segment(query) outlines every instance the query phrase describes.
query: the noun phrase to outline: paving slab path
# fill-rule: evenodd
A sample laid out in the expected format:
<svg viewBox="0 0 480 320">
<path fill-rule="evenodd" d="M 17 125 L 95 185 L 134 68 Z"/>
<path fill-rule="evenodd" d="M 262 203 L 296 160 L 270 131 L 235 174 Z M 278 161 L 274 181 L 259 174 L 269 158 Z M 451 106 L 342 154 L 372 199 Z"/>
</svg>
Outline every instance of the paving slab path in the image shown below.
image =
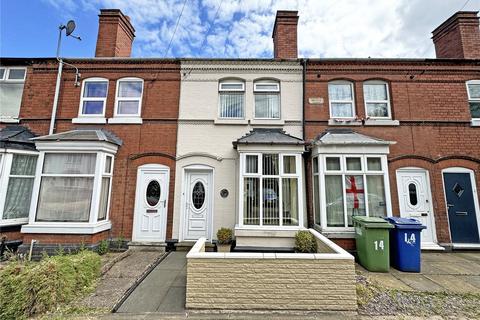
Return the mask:
<svg viewBox="0 0 480 320">
<path fill-rule="evenodd" d="M 151 312 L 172 313 L 177 314 L 185 312 L 186 274 L 186 252 L 171 252 L 155 268 L 137 287 L 118 309 L 116 313 L 142 313 Z"/>
</svg>

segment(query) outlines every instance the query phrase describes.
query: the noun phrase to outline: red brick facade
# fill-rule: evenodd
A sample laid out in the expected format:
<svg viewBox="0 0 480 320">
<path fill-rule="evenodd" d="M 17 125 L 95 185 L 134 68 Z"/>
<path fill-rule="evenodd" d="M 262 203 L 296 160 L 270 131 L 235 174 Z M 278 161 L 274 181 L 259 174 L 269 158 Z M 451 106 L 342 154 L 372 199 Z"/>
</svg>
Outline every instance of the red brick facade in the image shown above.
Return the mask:
<svg viewBox="0 0 480 320">
<path fill-rule="evenodd" d="M 466 81 L 480 78 L 480 61 L 474 60 L 459 62 L 443 60 L 362 60 L 346 59 L 344 60 L 309 60 L 307 65 L 305 107 L 305 130 L 306 140 L 310 141 L 326 129 L 339 126 L 328 126 L 329 117 L 328 82 L 335 80 L 346 80 L 354 83 L 355 111 L 360 120 L 366 118 L 363 93 L 363 83 L 368 80 L 382 80 L 388 83 L 393 120 L 400 120 L 400 126 L 375 126 L 361 125 L 348 127 L 357 132 L 397 143 L 390 146 L 390 152 L 388 156 L 390 185 L 393 215 L 399 216 L 399 206 L 396 179 L 396 169 L 403 167 L 418 167 L 428 170 L 430 177 L 433 205 L 438 241 L 442 243 L 451 243 L 446 211 L 441 170 L 450 167 L 463 167 L 474 170 L 477 183 L 480 187 L 480 127 L 472 127 L 466 87 Z M 307 177 L 309 223 L 313 225 L 312 184 L 310 173 Z M 323 104 L 309 104 L 309 98 L 324 98 Z M 311 173 L 311 163 L 306 170 Z M 343 245 L 350 246 L 340 241 Z"/>
<path fill-rule="evenodd" d="M 277 13 L 272 36 L 274 44 L 274 59 L 295 59 L 298 57 L 297 38 L 297 26 L 299 18 L 296 11 L 277 11 Z"/>
<path fill-rule="evenodd" d="M 98 57 L 130 57 L 133 39 L 135 30 L 130 22 L 130 18 L 117 9 L 102 9 L 99 18 L 99 26 L 95 56 Z"/>
</svg>

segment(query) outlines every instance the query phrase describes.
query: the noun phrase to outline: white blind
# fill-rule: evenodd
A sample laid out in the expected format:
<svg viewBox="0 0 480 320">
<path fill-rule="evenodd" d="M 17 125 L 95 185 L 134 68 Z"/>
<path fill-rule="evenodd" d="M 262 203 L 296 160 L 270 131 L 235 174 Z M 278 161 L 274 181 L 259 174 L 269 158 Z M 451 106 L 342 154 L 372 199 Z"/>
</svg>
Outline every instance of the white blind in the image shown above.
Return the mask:
<svg viewBox="0 0 480 320">
<path fill-rule="evenodd" d="M 267 118 L 271 119 L 280 118 L 279 97 L 280 97 L 278 93 L 255 93 L 255 118 Z"/>
<path fill-rule="evenodd" d="M 244 118 L 244 92 L 220 92 L 220 118 Z"/>
</svg>

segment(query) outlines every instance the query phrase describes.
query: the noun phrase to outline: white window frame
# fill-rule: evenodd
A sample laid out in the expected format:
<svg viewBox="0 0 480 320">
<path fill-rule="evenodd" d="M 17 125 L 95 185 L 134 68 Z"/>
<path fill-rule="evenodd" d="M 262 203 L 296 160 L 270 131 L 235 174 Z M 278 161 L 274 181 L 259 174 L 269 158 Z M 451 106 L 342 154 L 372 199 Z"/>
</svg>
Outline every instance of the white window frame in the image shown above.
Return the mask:
<svg viewBox="0 0 480 320">
<path fill-rule="evenodd" d="M 105 154 L 105 156 L 103 160 L 103 170 L 101 175 L 99 192 L 101 192 L 101 190 L 103 178 L 109 178 L 109 189 L 107 197 L 106 215 L 104 219 L 98 221 L 99 217 L 99 211 L 98 209 L 97 212 L 97 222 L 106 221 L 108 220 L 109 216 L 110 207 L 111 199 L 112 184 L 113 176 L 114 160 L 115 162 L 114 156 L 109 154 Z M 106 166 L 107 160 L 109 157 L 111 162 L 110 165 L 110 172 L 106 172 Z M 99 208 L 100 210 L 100 201 L 99 203 Z"/>
<path fill-rule="evenodd" d="M 245 119 L 246 108 L 245 103 L 245 82 L 242 80 L 237 80 L 231 79 L 229 80 L 223 80 L 219 81 L 218 89 L 219 93 L 218 100 L 218 118 L 224 120 L 241 120 Z M 231 92 L 236 93 L 243 92 L 243 97 L 242 116 L 240 117 L 222 117 L 221 114 L 221 107 L 222 107 L 221 103 L 220 94 L 223 92 Z M 222 88 L 223 85 L 227 85 L 229 84 L 234 84 L 236 85 L 241 84 L 242 88 L 240 89 L 226 89 Z"/>
<path fill-rule="evenodd" d="M 320 224 L 317 220 L 313 222 L 323 231 L 340 232 L 353 232 L 354 228 L 348 226 L 346 194 L 345 191 L 345 175 L 361 175 L 364 183 L 365 207 L 366 216 L 369 216 L 367 176 L 383 176 L 385 194 L 386 216 L 388 217 L 392 216 L 392 211 L 390 193 L 389 177 L 387 157 L 385 154 L 353 154 L 323 154 L 313 155 L 317 158 L 319 170 L 319 174 L 313 174 L 313 179 L 318 178 L 319 180 L 320 219 Z M 344 223 L 344 227 L 328 227 L 327 222 L 326 197 L 325 192 L 326 186 L 324 177 L 328 175 L 341 176 L 342 178 L 343 203 Z M 362 170 L 350 171 L 346 171 L 346 158 L 361 158 Z M 381 171 L 367 170 L 367 158 L 380 158 L 382 169 Z M 340 170 L 326 170 L 326 158 L 333 157 L 340 158 Z"/>
<path fill-rule="evenodd" d="M 117 80 L 116 84 L 115 103 L 114 113 L 114 117 L 121 118 L 140 118 L 141 116 L 142 105 L 144 90 L 144 80 L 140 78 L 134 77 L 126 77 Z M 142 88 L 140 97 L 119 97 L 120 82 L 132 82 L 134 81 L 141 82 Z M 136 114 L 118 114 L 118 106 L 120 101 L 138 101 L 138 109 Z"/>
<path fill-rule="evenodd" d="M 254 106 L 253 111 L 254 115 L 253 119 L 264 120 L 279 120 L 282 118 L 281 105 L 281 98 L 280 81 L 278 80 L 274 80 L 264 79 L 262 80 L 255 80 L 254 83 L 253 94 L 254 92 Z M 255 97 L 256 93 L 261 94 L 271 93 L 274 94 L 278 94 L 278 117 L 257 117 Z M 276 85 L 276 89 L 273 90 L 261 89 L 258 88 L 258 85 L 262 85 L 263 84 Z"/>
<path fill-rule="evenodd" d="M 365 81 L 363 84 L 364 96 L 364 100 L 365 114 L 367 118 L 372 119 L 386 120 L 390 120 L 392 119 L 390 98 L 389 87 L 389 86 L 387 82 L 379 80 L 368 80 L 370 81 Z M 365 86 L 367 85 L 384 85 L 385 87 L 387 100 L 367 100 L 366 96 L 365 95 Z M 368 113 L 367 103 L 386 103 L 387 105 L 387 116 L 385 117 L 379 117 L 369 116 Z"/>
<path fill-rule="evenodd" d="M 329 109 L 329 114 L 331 119 L 349 120 L 356 119 L 355 96 L 354 83 L 350 81 L 342 80 L 334 80 L 336 81 L 332 81 L 328 82 L 327 93 L 328 91 Z M 349 85 L 351 89 L 352 100 L 334 100 L 330 98 L 329 91 L 329 86 L 332 85 L 345 85 L 345 83 Z M 352 109 L 352 117 L 334 117 L 332 111 L 332 104 L 335 103 L 351 103 Z"/>
<path fill-rule="evenodd" d="M 102 178 L 105 174 L 106 157 L 111 155 L 112 159 L 111 169 L 113 174 L 114 166 L 114 157 L 118 148 L 109 143 L 95 141 L 97 142 L 81 142 L 77 143 L 67 142 L 37 142 L 36 146 L 40 153 L 37 162 L 36 174 L 33 189 L 28 224 L 22 226 L 22 233 L 72 234 L 92 234 L 111 229 L 110 214 L 110 205 L 112 193 L 112 182 L 113 178 L 111 176 L 106 218 L 103 220 L 98 221 L 98 217 L 100 205 L 100 197 Z M 43 221 L 36 221 L 37 209 L 39 198 L 40 185 L 42 177 L 50 174 L 42 174 L 45 155 L 53 153 L 68 154 L 80 153 L 78 154 L 95 153 L 96 157 L 92 195 L 92 198 L 88 222 L 65 222 Z M 67 175 L 70 176 L 93 176 L 90 174 L 86 175 Z M 56 176 L 66 176 L 62 174 Z"/>
<path fill-rule="evenodd" d="M 8 67 L 6 66 L 0 66 L 0 69 L 4 69 L 4 73 L 3 78 L 0 78 L 0 83 L 9 83 L 16 84 L 25 83 L 25 81 L 27 73 L 27 67 L 15 66 Z M 11 69 L 20 69 L 25 71 L 23 79 L 9 79 L 9 74 Z M 18 123 L 19 121 L 18 116 L 16 117 L 8 117 L 0 115 L 0 124 L 1 122 L 10 123 Z M 20 114 L 21 102 L 18 110 L 18 114 Z M 24 88 L 23 86 L 22 91 Z M 22 94 L 23 96 L 23 91 Z M 21 96 L 20 99 L 22 98 Z"/>
<path fill-rule="evenodd" d="M 91 77 L 93 78 L 88 78 L 84 80 L 83 79 L 80 98 L 80 102 L 78 116 L 80 118 L 105 118 L 106 106 L 106 102 L 108 97 L 109 85 L 109 80 L 105 78 L 97 77 Z M 106 82 L 107 84 L 107 88 L 106 95 L 104 98 L 100 97 L 84 97 L 85 84 L 89 82 Z M 83 114 L 83 103 L 86 101 L 102 101 L 103 103 L 103 110 L 102 114 Z"/>
<path fill-rule="evenodd" d="M 468 103 L 473 102 L 475 102 L 480 103 L 480 98 L 474 98 L 470 96 L 470 94 L 469 85 L 473 84 L 474 85 L 480 85 L 480 80 L 470 80 L 466 82 L 466 86 L 468 101 Z M 472 121 L 478 122 L 478 125 L 480 125 L 480 118 L 473 118 L 471 115 L 472 119 Z M 469 109 L 468 109 L 471 116 L 470 106 L 469 105 Z"/>
<path fill-rule="evenodd" d="M 5 206 L 8 187 L 11 175 L 11 169 L 14 155 L 29 155 L 37 157 L 37 165 L 39 160 L 39 156 L 38 152 L 33 151 L 10 149 L 0 149 L 0 215 L 0 226 L 7 226 L 24 224 L 28 222 L 28 217 L 15 219 L 3 219 L 3 211 Z M 29 176 L 19 176 L 15 175 L 12 177 L 22 177 L 35 178 L 35 175 Z M 33 189 L 32 191 L 32 198 L 27 201 L 30 201 L 33 197 Z"/>
<path fill-rule="evenodd" d="M 261 153 L 257 152 L 245 152 L 240 153 L 240 160 L 239 199 L 239 218 L 238 225 L 242 228 L 278 230 L 296 230 L 304 228 L 304 216 L 303 189 L 302 158 L 301 153 L 272 151 L 270 152 L 266 151 Z M 278 178 L 279 182 L 279 225 L 263 225 L 263 178 Z M 244 179 L 249 177 L 259 178 L 260 196 L 259 225 L 252 225 L 244 224 Z M 283 178 L 296 178 L 298 187 L 298 225 L 283 225 Z M 279 158 L 279 175 L 264 175 L 261 173 L 263 169 L 263 154 L 278 154 Z M 294 156 L 296 160 L 296 174 L 284 174 L 283 161 L 284 156 Z M 258 173 L 246 173 L 246 156 L 257 156 L 258 162 Z"/>
</svg>

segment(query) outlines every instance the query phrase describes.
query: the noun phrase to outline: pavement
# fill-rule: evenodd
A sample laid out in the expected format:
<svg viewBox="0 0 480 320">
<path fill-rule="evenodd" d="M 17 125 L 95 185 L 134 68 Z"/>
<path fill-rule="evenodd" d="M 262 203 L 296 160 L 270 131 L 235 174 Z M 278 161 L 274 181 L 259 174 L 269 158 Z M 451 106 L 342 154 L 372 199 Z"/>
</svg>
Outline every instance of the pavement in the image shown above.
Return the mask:
<svg viewBox="0 0 480 320">
<path fill-rule="evenodd" d="M 480 294 L 480 252 L 455 252 L 451 253 L 423 252 L 422 257 L 421 273 L 407 273 L 391 268 L 389 273 L 378 273 L 370 272 L 357 264 L 357 272 L 365 276 L 370 280 L 388 289 L 407 291 L 430 292 L 430 293 L 441 292 L 446 292 L 460 294 Z"/>
<path fill-rule="evenodd" d="M 173 313 L 185 313 L 186 277 L 186 256 L 187 252 L 182 252 L 171 252 L 138 286 L 118 309 L 116 313 L 141 313 L 150 312 Z"/>
</svg>

